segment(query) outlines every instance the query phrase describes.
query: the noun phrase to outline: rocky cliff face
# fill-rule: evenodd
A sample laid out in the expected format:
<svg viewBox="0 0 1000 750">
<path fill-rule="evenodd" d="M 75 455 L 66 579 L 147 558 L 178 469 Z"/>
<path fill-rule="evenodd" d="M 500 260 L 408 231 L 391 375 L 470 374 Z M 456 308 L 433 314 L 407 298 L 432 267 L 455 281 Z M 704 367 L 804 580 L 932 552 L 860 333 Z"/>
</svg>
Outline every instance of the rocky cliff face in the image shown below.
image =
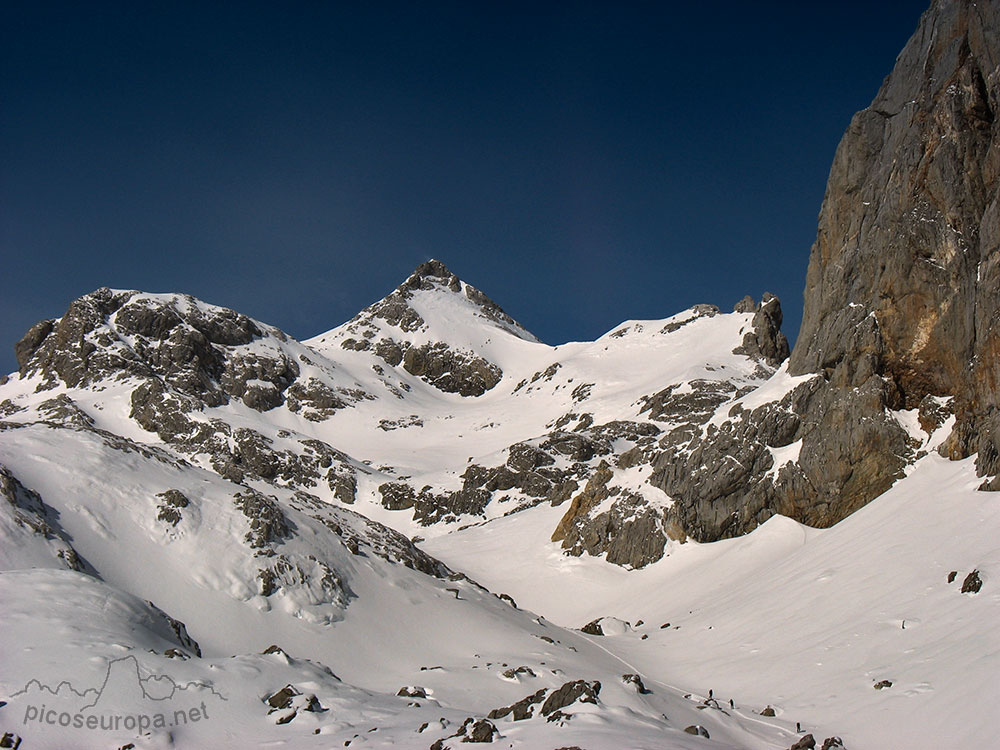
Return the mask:
<svg viewBox="0 0 1000 750">
<path fill-rule="evenodd" d="M 771 381 L 772 398 L 736 399 L 724 419 L 709 420 L 666 444 L 652 481 L 675 499 L 671 514 L 685 532 L 703 541 L 747 532 L 776 512 L 814 526 L 830 526 L 888 489 L 922 450 L 936 449 L 956 460 L 978 452 L 977 467 L 985 489 L 1000 489 L 1000 308 L 1000 180 L 1000 130 L 995 119 L 1000 96 L 1000 7 L 995 3 L 935 0 L 870 107 L 855 115 L 835 154 L 810 260 L 801 331 L 786 371 Z"/>
<path fill-rule="evenodd" d="M 1000 131 L 996 119 L 1000 94 L 1000 6 L 991 2 L 935 0 L 870 107 L 855 115 L 836 153 L 809 264 L 802 329 L 789 366 L 792 373 L 820 373 L 839 394 L 836 404 L 846 404 L 850 388 L 861 388 L 890 409 L 917 408 L 929 397 L 952 397 L 957 423 L 943 450 L 956 459 L 978 452 L 980 475 L 996 475 L 999 440 L 997 407 L 1000 396 L 1000 249 Z"/>
</svg>

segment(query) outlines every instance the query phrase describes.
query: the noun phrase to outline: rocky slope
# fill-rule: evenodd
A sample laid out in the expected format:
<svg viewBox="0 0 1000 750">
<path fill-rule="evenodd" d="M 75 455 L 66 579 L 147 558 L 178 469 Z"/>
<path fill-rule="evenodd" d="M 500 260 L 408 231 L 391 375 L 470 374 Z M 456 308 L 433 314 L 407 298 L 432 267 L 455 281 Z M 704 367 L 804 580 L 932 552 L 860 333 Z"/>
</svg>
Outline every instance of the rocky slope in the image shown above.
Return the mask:
<svg viewBox="0 0 1000 750">
<path fill-rule="evenodd" d="M 470 739 L 570 746 L 597 738 L 601 747 L 688 747 L 708 734 L 730 747 L 759 741 L 779 747 L 792 735 L 788 721 L 757 728 L 756 719 L 713 710 L 709 717 L 688 692 L 665 686 L 639 690 L 639 673 L 585 638 L 523 610 L 422 551 L 410 535 L 438 536 L 514 515 L 556 511 L 548 530 L 568 556 L 603 556 L 617 565 L 638 569 L 660 559 L 683 533 L 669 522 L 671 499 L 647 483 L 663 432 L 705 419 L 719 400 L 752 391 L 769 377 L 784 351 L 778 301 L 742 302 L 737 313 L 702 305 L 661 321 L 630 321 L 596 341 L 550 347 L 538 342 L 483 295 L 434 262 L 421 266 L 401 287 L 345 325 L 304 344 L 261 322 L 183 295 L 100 289 L 71 303 L 63 317 L 37 324 L 17 346 L 20 370 L 0 383 L 0 586 L 12 608 L 0 622 L 11 659 L 0 684 L 0 720 L 44 701 L 74 715 L 88 710 L 72 698 L 132 674 L 135 684 L 118 685 L 112 703 L 147 714 L 142 685 L 173 681 L 204 688 L 209 713 L 228 717 L 207 735 L 183 729 L 117 736 L 141 747 L 231 744 L 234 725 L 258 738 L 321 747 L 359 743 L 361 735 L 379 731 L 378 744 L 448 747 Z M 24 736 L 62 746 L 102 747 L 57 728 L 27 726 Z M 425 367 L 387 353 L 392 348 L 423 352 Z M 68 681 L 73 690 L 52 697 L 52 686 Z"/>
<path fill-rule="evenodd" d="M 758 306 L 748 297 L 730 315 L 704 304 L 662 321 L 630 321 L 597 341 L 550 347 L 537 341 L 484 294 L 459 280 L 439 261 L 422 264 L 401 286 L 342 326 L 302 344 L 267 324 L 186 296 L 102 289 L 73 302 L 63 317 L 36 324 L 16 346 L 21 370 L 0 392 L 11 428 L 40 423 L 93 433 L 136 450 L 160 450 L 172 460 L 193 463 L 236 485 L 234 497 L 263 492 L 298 498 L 298 502 L 347 504 L 407 533 L 433 534 L 546 504 L 567 508 L 553 535 L 570 554 L 606 555 L 614 563 L 638 568 L 660 558 L 667 542 L 690 534 L 669 497 L 647 483 L 662 448 L 696 432 L 720 404 L 756 388 L 788 356 L 778 300 L 768 294 Z M 251 507 L 263 514 L 268 504 L 255 495 Z M 164 513 L 184 517 L 180 507 Z"/>
</svg>

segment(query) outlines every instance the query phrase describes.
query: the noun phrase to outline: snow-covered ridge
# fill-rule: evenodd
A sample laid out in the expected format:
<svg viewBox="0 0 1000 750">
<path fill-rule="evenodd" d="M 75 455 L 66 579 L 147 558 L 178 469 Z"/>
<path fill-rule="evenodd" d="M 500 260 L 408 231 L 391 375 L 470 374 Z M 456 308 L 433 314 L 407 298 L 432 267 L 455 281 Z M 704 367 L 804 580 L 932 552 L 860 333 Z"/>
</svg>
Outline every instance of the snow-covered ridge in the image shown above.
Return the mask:
<svg viewBox="0 0 1000 750">
<path fill-rule="evenodd" d="M 756 386 L 772 372 L 767 363 L 744 350 L 763 307 L 741 302 L 741 311 L 726 315 L 705 304 L 660 321 L 629 321 L 593 342 L 576 342 L 554 347 L 543 345 L 479 290 L 458 279 L 439 261 L 429 261 L 381 301 L 338 328 L 302 343 L 257 320 L 186 296 L 103 289 L 75 301 L 62 319 L 38 323 L 18 346 L 21 373 L 5 387 L 14 420 L 27 420 L 58 391 L 79 419 L 139 442 L 158 445 L 233 482 L 256 481 L 273 488 L 309 493 L 324 502 L 348 503 L 406 533 L 442 533 L 426 525 L 477 522 L 546 502 L 560 503 L 582 489 L 603 462 L 635 470 L 649 480 L 656 434 L 701 415 L 686 411 L 683 395 L 712 382 L 720 393 L 741 393 Z M 630 489 L 613 511 L 622 524 L 636 518 L 633 502 L 655 509 L 654 528 L 662 543 L 671 524 L 663 518 L 670 500 L 647 482 L 641 491 Z M 657 397 L 672 388 L 674 410 L 668 415 Z M 537 458 L 528 465 L 513 455 L 527 445 Z M 611 538 L 585 550 L 601 554 Z M 635 565 L 651 553 L 625 555 Z M 612 481 L 608 490 L 613 498 L 624 484 Z M 574 515 L 576 524 L 588 523 L 589 512 Z M 586 549 L 566 542 L 575 555 Z M 600 517 L 608 500 L 592 510 Z"/>
<path fill-rule="evenodd" d="M 0 698 L 25 715 L 24 700 L 64 679 L 83 690 L 130 669 L 139 679 L 114 693 L 124 696 L 138 684 L 192 685 L 204 692 L 208 714 L 226 716 L 220 724 L 114 735 L 142 747 L 224 745 L 232 736 L 297 745 L 454 746 L 471 736 L 527 747 L 790 747 L 799 720 L 823 737 L 842 731 L 849 748 L 892 736 L 873 725 L 872 687 L 848 668 L 836 670 L 824 711 L 814 709 L 817 680 L 790 678 L 807 687 L 804 700 L 789 697 L 778 680 L 758 682 L 757 648 L 774 668 L 795 676 L 798 657 L 753 627 L 755 601 L 843 623 L 866 617 L 843 596 L 816 600 L 788 578 L 802 556 L 845 591 L 866 558 L 839 533 L 821 534 L 781 517 L 765 519 L 754 534 L 716 546 L 696 544 L 682 514 L 684 499 L 663 492 L 677 455 L 693 461 L 706 442 L 740 434 L 748 414 L 781 428 L 782 439 L 753 445 L 758 480 L 776 487 L 795 472 L 804 443 L 794 438 L 794 402 L 816 379 L 790 377 L 773 359 L 779 352 L 777 300 L 743 301 L 732 314 L 702 305 L 661 320 L 626 321 L 595 341 L 549 346 L 537 341 L 484 296 L 435 262 L 347 324 L 302 343 L 269 325 L 183 295 L 103 289 L 74 302 L 62 318 L 37 324 L 17 347 L 21 372 L 0 385 L 0 511 L 4 643 L 15 644 Z M 900 503 L 908 486 L 926 494 L 929 482 L 965 499 L 969 479 L 928 456 L 912 464 L 888 508 L 895 514 L 918 513 L 930 529 L 933 509 Z M 937 414 L 894 412 L 922 452 L 940 444 L 953 421 L 943 400 Z M 962 575 L 989 582 L 997 554 L 984 534 L 950 557 Z M 865 681 L 903 677 L 901 696 L 926 694 L 913 661 L 862 664 Z M 62 730 L 29 726 L 21 734 L 55 744 L 99 747 Z M 717 592 L 728 576 L 748 592 L 717 605 L 698 586 L 706 579 Z M 992 524 L 984 505 L 949 502 L 949 529 L 967 523 L 970 507 Z M 681 625 L 685 652 L 725 654 L 702 664 L 669 658 Z M 736 469 L 727 459 L 699 467 L 712 481 Z M 773 564 L 784 572 L 763 589 L 752 582 Z M 881 655 L 891 653 L 890 635 L 869 632 Z M 596 637 L 565 629 L 597 618 Z M 845 549 L 853 556 L 849 574 L 833 574 Z M 908 631 L 929 613 L 901 613 Z M 976 624 L 961 631 L 990 648 Z M 48 605 L 31 604 L 36 589 L 53 599 Z M 918 592 L 921 578 L 910 575 L 906 591 Z M 865 514 L 888 526 L 876 505 Z M 716 635 L 741 632 L 739 644 Z M 901 711 L 888 724 L 900 733 Z M 876 599 L 879 580 L 865 580 Z"/>
<path fill-rule="evenodd" d="M 5 643 L 35 643 L 13 661 L 12 676 L 33 668 L 35 678 L 2 683 L 9 696 L 21 699 L 64 679 L 83 687 L 117 673 L 114 664 L 160 676 L 208 687 L 211 696 L 239 697 L 238 723 L 255 727 L 253 736 L 312 738 L 312 730 L 355 741 L 366 704 L 386 705 L 378 728 L 386 738 L 428 733 L 431 740 L 463 737 L 457 730 L 531 739 L 561 727 L 559 739 L 643 746 L 669 736 L 678 748 L 694 742 L 683 728 L 702 724 L 718 738 L 751 736 L 747 725 L 720 715 L 707 719 L 678 691 L 639 693 L 619 660 L 576 635 L 510 605 L 416 548 L 404 535 L 430 521 L 436 533 L 538 506 L 539 495 L 558 490 L 564 501 L 589 475 L 630 450 L 636 462 L 660 429 L 641 416 L 646 392 L 665 377 L 707 376 L 716 371 L 749 383 L 760 378 L 756 363 L 732 352 L 748 316 L 696 315 L 674 330 L 667 320 L 649 337 L 633 322 L 631 335 L 552 348 L 538 342 L 479 292 L 459 281 L 423 273 L 409 279 L 398 324 L 372 313 L 336 330 L 340 342 L 367 325 L 423 354 L 459 353 L 504 370 L 479 396 L 448 391 L 433 370 L 394 365 L 376 351 L 355 347 L 311 347 L 258 320 L 181 295 L 102 289 L 74 302 L 63 318 L 38 324 L 19 345 L 20 373 L 0 386 L 0 463 L 7 510 L 0 517 L 7 571 L 34 565 L 38 571 L 0 575 L 16 619 L 4 619 Z M 17 625 L 32 586 L 58 597 L 67 589 L 84 593 L 39 610 L 32 635 Z M 400 685 L 435 714 L 432 729 L 396 710 Z M 720 348 L 712 362 L 698 367 L 682 352 L 691 337 L 712 338 Z M 641 500 L 644 468 L 621 468 L 622 490 Z M 71 622 L 88 610 L 87 595 L 113 603 L 89 625 Z M 87 644 L 85 665 L 64 652 L 58 632 Z M 529 724 L 514 724 L 514 707 L 531 695 Z M 312 715 L 339 705 L 348 717 L 331 723 Z M 196 734 L 177 730 L 153 735 L 191 743 Z M 255 698 L 230 673 L 252 674 Z M 334 665 L 338 678 L 293 654 Z M 656 349 L 665 353 L 656 369 L 641 368 Z M 31 654 L 42 643 L 54 657 L 44 664 Z M 279 695 L 286 683 L 286 697 L 260 708 L 260 698 Z M 153 602 L 171 617 L 163 620 L 141 602 Z M 660 513 L 670 502 L 662 496 L 651 508 Z M 464 382 L 478 372 L 447 372 Z M 177 623 L 174 637 L 161 623 Z"/>
</svg>

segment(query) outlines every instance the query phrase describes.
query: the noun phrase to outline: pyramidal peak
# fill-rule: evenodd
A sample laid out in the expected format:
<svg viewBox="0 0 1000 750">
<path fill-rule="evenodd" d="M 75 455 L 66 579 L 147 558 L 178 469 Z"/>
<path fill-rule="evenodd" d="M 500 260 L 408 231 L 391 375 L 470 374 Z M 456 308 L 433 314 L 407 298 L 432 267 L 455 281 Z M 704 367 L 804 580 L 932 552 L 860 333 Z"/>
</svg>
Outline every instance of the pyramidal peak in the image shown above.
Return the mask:
<svg viewBox="0 0 1000 750">
<path fill-rule="evenodd" d="M 419 330 L 430 331 L 441 336 L 441 328 L 447 324 L 449 333 L 456 325 L 459 329 L 471 323 L 492 328 L 499 328 L 519 338 L 534 342 L 538 340 L 483 292 L 459 279 L 442 261 L 432 259 L 419 265 L 410 276 L 391 293 L 378 302 L 365 308 L 346 325 L 347 329 L 376 318 L 407 333 Z M 462 320 L 470 317 L 475 320 Z"/>
<path fill-rule="evenodd" d="M 453 292 L 462 292 L 462 282 L 443 262 L 436 259 L 431 259 L 419 265 L 403 284 L 397 289 L 410 289 L 429 288 L 442 285 L 446 286 Z"/>
<path fill-rule="evenodd" d="M 539 340 L 479 289 L 462 281 L 439 260 L 430 260 L 419 265 L 408 278 L 386 297 L 367 307 L 345 324 L 303 343 L 330 358 L 344 357 L 344 351 L 374 356 L 375 366 L 400 367 L 442 391 L 467 396 L 481 395 L 498 383 L 508 362 L 519 359 L 527 349 L 542 346 Z"/>
</svg>

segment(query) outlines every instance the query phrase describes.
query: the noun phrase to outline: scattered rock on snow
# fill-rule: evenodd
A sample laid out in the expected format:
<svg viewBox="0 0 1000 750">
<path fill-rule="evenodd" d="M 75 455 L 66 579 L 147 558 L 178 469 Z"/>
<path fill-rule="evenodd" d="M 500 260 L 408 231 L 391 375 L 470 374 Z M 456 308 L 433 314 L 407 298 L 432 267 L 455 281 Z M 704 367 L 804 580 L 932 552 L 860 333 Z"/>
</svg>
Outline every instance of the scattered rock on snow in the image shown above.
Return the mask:
<svg viewBox="0 0 1000 750">
<path fill-rule="evenodd" d="M 977 593 L 981 590 L 982 582 L 978 570 L 974 570 L 968 574 L 968 575 L 963 582 L 961 590 L 962 593 Z"/>
<path fill-rule="evenodd" d="M 790 746 L 789 750 L 815 750 L 816 742 L 812 734 L 806 734 L 791 746 Z"/>
<path fill-rule="evenodd" d="M 645 686 L 640 675 L 631 673 L 622 675 L 622 681 L 626 684 L 630 684 L 636 687 L 639 694 L 648 694 L 651 692 Z"/>
<path fill-rule="evenodd" d="M 874 689 L 879 690 L 885 689 L 891 687 L 893 683 L 889 680 L 882 680 L 874 684 Z"/>
<path fill-rule="evenodd" d="M 708 731 L 703 726 L 699 725 L 690 725 L 684 729 L 684 732 L 694 735 L 703 737 L 709 740 L 710 736 Z"/>
<path fill-rule="evenodd" d="M 465 720 L 457 732 L 447 737 L 438 739 L 430 746 L 430 750 L 443 750 L 445 746 L 445 741 L 453 738 L 462 737 L 461 742 L 466 743 L 492 743 L 499 734 L 494 725 L 488 719 L 481 719 L 477 720 L 470 717 Z"/>
<path fill-rule="evenodd" d="M 426 699 L 427 697 L 426 689 L 420 686 L 404 686 L 399 689 L 397 696 L 413 698 L 422 698 Z"/>
<path fill-rule="evenodd" d="M 498 594 L 498 598 L 506 602 L 515 609 L 519 609 L 514 599 L 509 595 L 505 593 Z"/>
<path fill-rule="evenodd" d="M 557 690 L 550 694 L 541 709 L 543 715 L 548 715 L 554 711 L 565 707 L 577 701 L 584 703 L 597 703 L 602 684 L 598 681 L 577 680 L 566 683 Z"/>
<path fill-rule="evenodd" d="M 534 677 L 536 676 L 533 670 L 526 666 L 521 666 L 505 670 L 502 674 L 503 677 L 507 679 L 512 679 L 516 680 L 518 675 L 525 675 L 529 677 Z"/>
</svg>

